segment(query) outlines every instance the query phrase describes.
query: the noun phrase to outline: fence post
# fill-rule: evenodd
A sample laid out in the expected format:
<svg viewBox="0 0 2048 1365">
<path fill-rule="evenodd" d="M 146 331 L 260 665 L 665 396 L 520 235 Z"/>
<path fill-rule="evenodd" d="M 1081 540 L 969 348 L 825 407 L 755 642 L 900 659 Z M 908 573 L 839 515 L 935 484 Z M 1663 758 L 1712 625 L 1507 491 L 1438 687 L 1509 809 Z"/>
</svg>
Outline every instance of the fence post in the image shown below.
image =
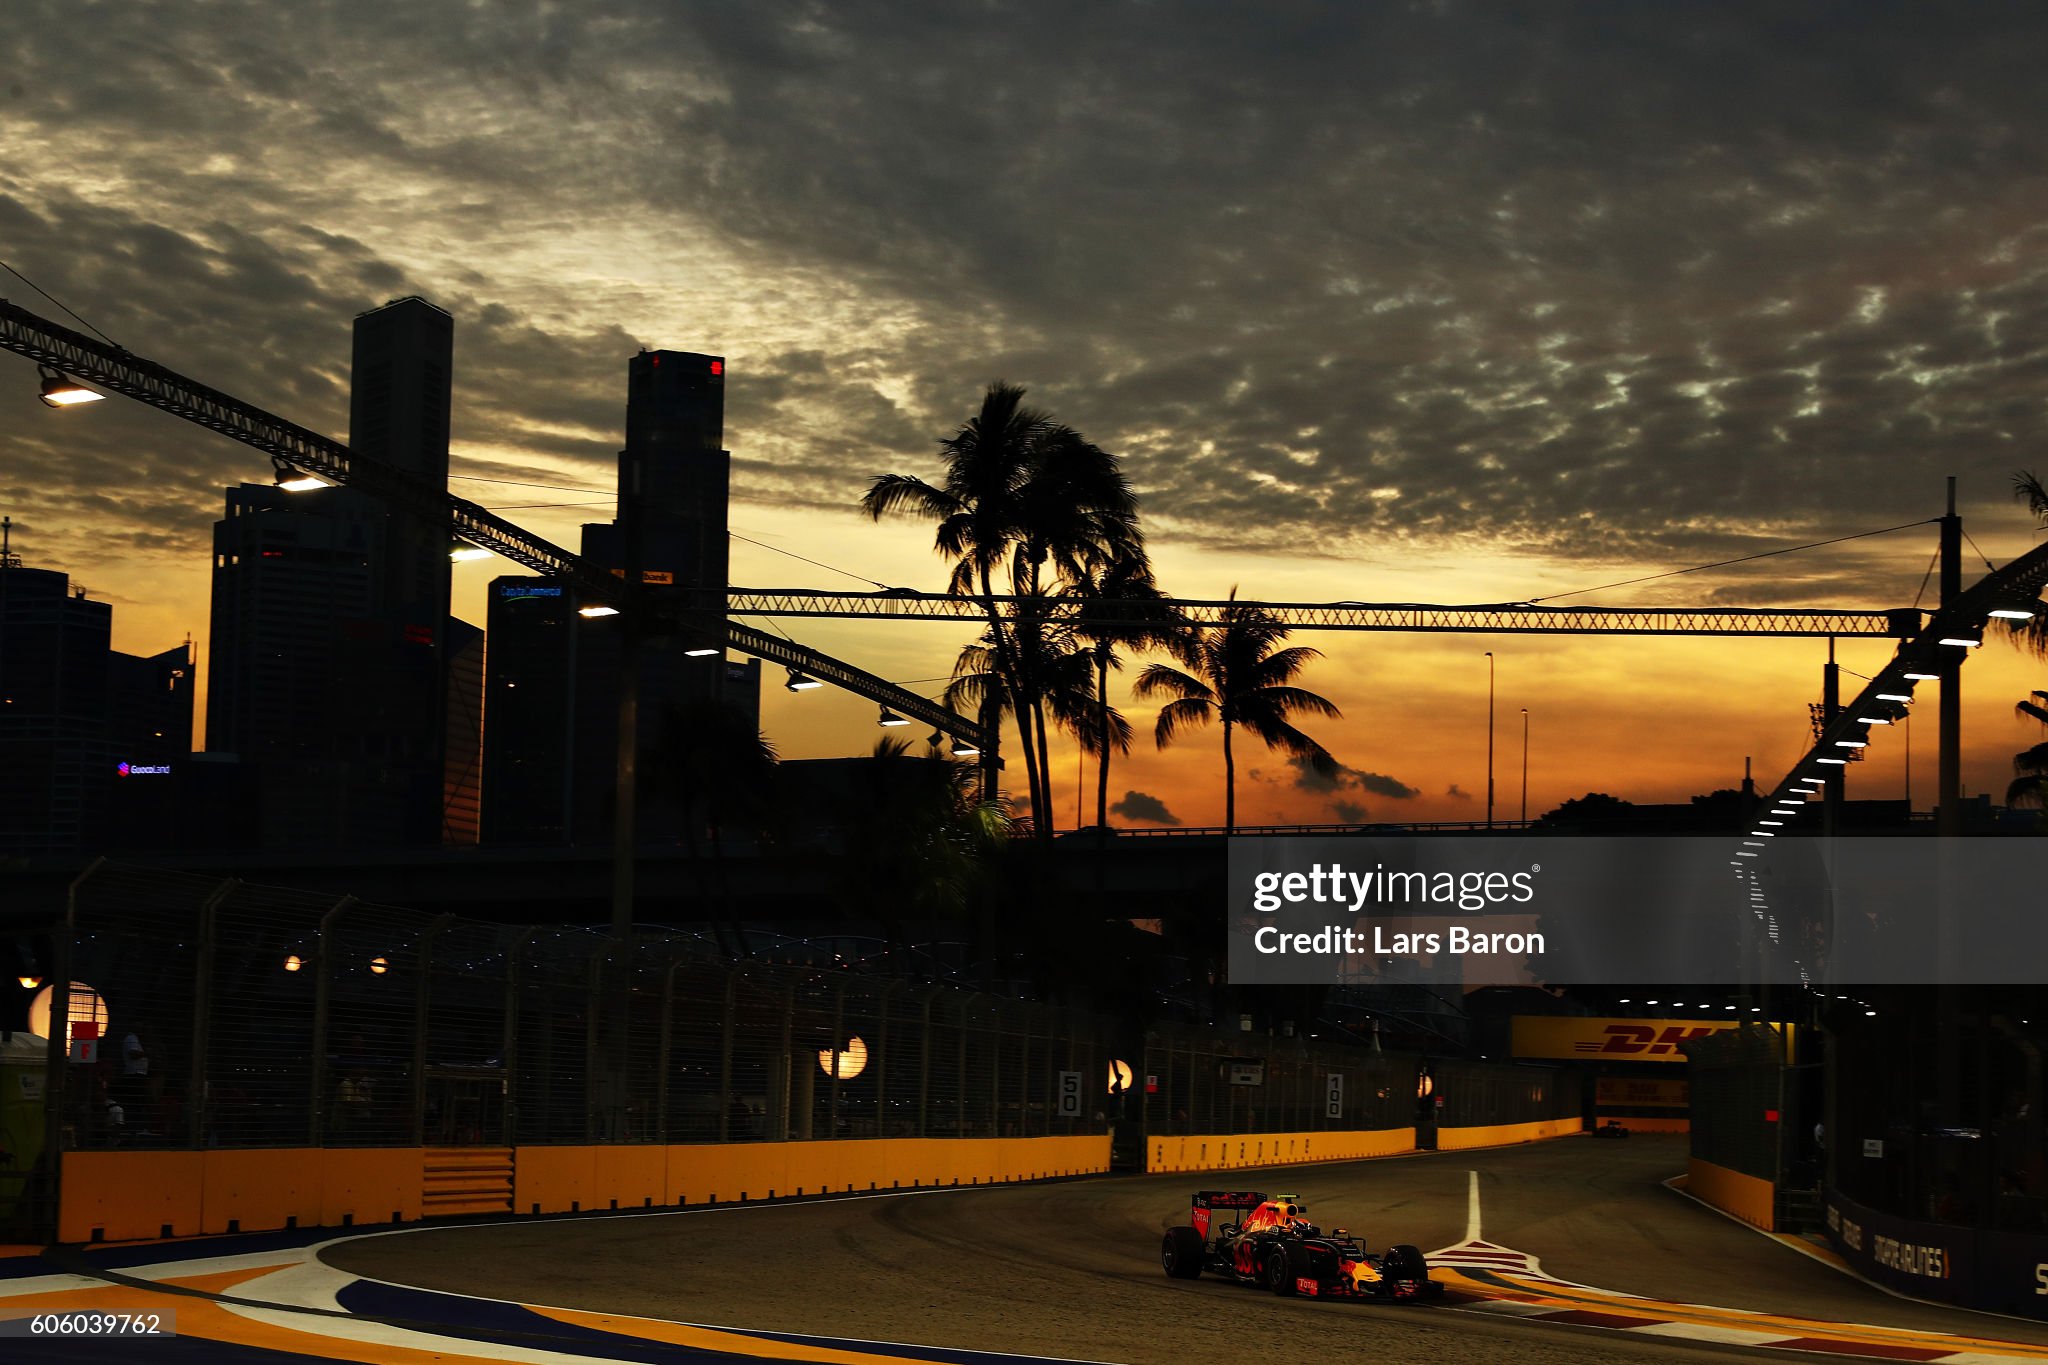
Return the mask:
<svg viewBox="0 0 2048 1365">
<path fill-rule="evenodd" d="M 411 1139 L 414 1146 L 425 1146 L 426 1071 L 428 1052 L 427 1039 L 430 1017 L 431 952 L 434 939 L 454 922 L 454 914 L 442 914 L 421 934 L 417 954 L 415 1006 L 413 1037 Z"/>
<path fill-rule="evenodd" d="M 968 1000 L 963 1000 L 959 1002 L 957 1038 L 956 1136 L 964 1136 L 967 1130 L 967 1115 L 968 1093 L 967 1064 Z"/>
<path fill-rule="evenodd" d="M 869 1051 L 875 1068 L 873 1079 L 876 1101 L 876 1113 L 873 1136 L 888 1137 L 889 1097 L 887 1081 L 890 1040 L 890 996 L 898 983 L 892 979 L 884 983 L 878 1006 L 877 1047 Z"/>
<path fill-rule="evenodd" d="M 54 1241 L 61 1205 L 63 1115 L 68 1104 L 67 1085 L 69 1063 L 68 1048 L 70 1029 L 70 983 L 74 967 L 73 958 L 79 888 L 105 864 L 105 858 L 97 858 L 69 885 L 63 930 L 53 933 L 53 968 L 46 1067 L 45 1153 L 52 1176 L 47 1187 L 49 1202 L 45 1222 Z"/>
<path fill-rule="evenodd" d="M 794 1060 L 791 1052 L 795 993 L 793 985 L 786 985 L 783 994 L 783 1005 L 777 1070 L 780 1076 L 779 1115 L 777 1141 L 788 1141 L 792 1135 L 792 1111 L 796 1078 L 793 1074 Z"/>
<path fill-rule="evenodd" d="M 540 930 L 537 926 L 526 930 L 515 938 L 507 951 L 505 1006 L 500 1061 L 502 1070 L 503 1138 L 506 1145 L 516 1147 L 519 1133 L 518 1074 L 516 1065 L 519 1051 L 518 996 L 521 963 L 526 946 Z"/>
<path fill-rule="evenodd" d="M 935 988 L 925 991 L 921 1006 L 920 1035 L 919 1083 L 915 1133 L 920 1138 L 927 1136 L 930 1069 L 932 1007 L 936 992 Z"/>
<path fill-rule="evenodd" d="M 991 1001 L 989 1012 L 989 1050 L 996 1055 L 989 1059 L 989 1137 L 998 1138 L 1004 1130 L 1004 1001 Z"/>
<path fill-rule="evenodd" d="M 207 1056 L 210 1045 L 211 988 L 215 962 L 217 909 L 241 884 L 237 878 L 224 881 L 204 902 L 200 911 L 199 940 L 195 971 L 192 1021 L 190 1030 L 191 1054 L 188 1072 L 185 1110 L 187 1146 L 197 1148 L 204 1145 L 207 1079 Z"/>
<path fill-rule="evenodd" d="M 828 1097 L 828 1139 L 838 1138 L 841 1091 L 841 1059 L 845 1049 L 844 1026 L 844 1000 L 845 990 L 843 981 L 835 985 L 833 999 L 833 1021 L 829 1054 L 832 1064 Z"/>
<path fill-rule="evenodd" d="M 337 918 L 358 901 L 353 895 L 344 895 L 321 917 L 317 932 L 318 950 L 316 954 L 317 969 L 311 1051 L 309 1062 L 310 1088 L 308 1099 L 308 1146 L 324 1146 L 325 1095 L 327 1076 L 327 1034 L 331 987 L 331 974 L 338 956 L 330 950 L 330 941 Z"/>
<path fill-rule="evenodd" d="M 664 1144 L 668 1141 L 669 1086 L 675 975 L 683 960 L 675 957 L 670 963 L 664 975 L 659 1032 L 656 1089 L 656 1115 L 655 1132 L 656 1140 Z"/>
<path fill-rule="evenodd" d="M 1030 1118 L 1029 1095 L 1029 1065 L 1033 1007 L 1027 1003 L 1022 1007 L 1023 1017 L 1022 1026 L 1018 1031 L 1020 1050 L 1016 1075 L 1019 1083 L 1018 1100 L 1017 1136 L 1027 1136 Z M 999 1117 L 997 1133 L 1002 1136 Z"/>
<path fill-rule="evenodd" d="M 732 1088 L 732 1066 L 734 1019 L 736 1010 L 739 967 L 729 967 L 726 974 L 724 992 L 724 1016 L 721 1033 L 718 1136 L 720 1142 L 731 1141 L 730 1112 L 735 1097 Z"/>
</svg>

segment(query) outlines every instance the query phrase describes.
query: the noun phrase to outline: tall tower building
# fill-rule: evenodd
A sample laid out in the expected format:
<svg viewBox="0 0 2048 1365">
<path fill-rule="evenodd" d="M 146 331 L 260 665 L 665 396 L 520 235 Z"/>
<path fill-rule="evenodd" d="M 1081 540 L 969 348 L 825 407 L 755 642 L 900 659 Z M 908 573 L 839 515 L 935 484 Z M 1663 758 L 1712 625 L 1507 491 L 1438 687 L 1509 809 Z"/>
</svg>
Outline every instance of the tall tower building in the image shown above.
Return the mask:
<svg viewBox="0 0 2048 1365">
<path fill-rule="evenodd" d="M 413 295 L 358 315 L 353 328 L 349 442 L 353 452 L 397 468 L 439 490 L 447 488 L 452 378 L 452 318 L 447 312 Z M 417 518 L 387 511 L 388 531 L 377 574 L 375 612 L 400 623 L 423 624 L 438 632 L 448 607 L 450 568 L 448 536 Z"/>
<path fill-rule="evenodd" d="M 724 358 L 670 350 L 636 354 L 630 361 L 625 444 L 618 461 L 620 568 L 633 553 L 637 535 L 639 568 L 669 578 L 676 588 L 717 595 L 714 605 L 721 616 L 730 560 L 727 533 L 731 456 L 723 448 Z"/>
<path fill-rule="evenodd" d="M 731 456 L 723 447 L 724 358 L 676 351 L 644 351 L 629 360 L 626 438 L 618 463 L 619 519 L 583 527 L 582 555 L 621 574 L 638 574 L 649 597 L 681 598 L 693 610 L 681 633 L 656 633 L 637 641 L 641 838 L 680 841 L 687 799 L 660 780 L 665 764 L 709 705 L 730 705 L 759 727 L 759 660 L 727 662 L 722 645 L 729 560 L 727 524 Z M 490 601 L 482 838 L 485 843 L 601 843 L 610 838 L 616 785 L 619 684 L 629 625 L 623 617 L 581 618 L 575 593 L 517 576 L 494 581 Z"/>
<path fill-rule="evenodd" d="M 345 487 L 290 494 L 262 484 L 227 490 L 227 515 L 215 528 L 209 749 L 237 754 L 261 791 L 262 826 L 246 842 L 276 847 L 342 847 L 434 844 L 466 837 L 471 817 L 448 818 L 474 780 L 473 765 L 446 743 L 450 685 L 479 686 L 475 670 L 450 666 L 451 645 L 474 655 L 474 635 L 452 630 L 447 614 L 450 564 L 448 532 Z M 447 313 L 417 298 L 405 298 L 358 316 L 353 333 L 351 449 L 442 489 L 447 481 L 453 323 Z M 458 729 L 473 733 L 473 703 L 455 708 L 472 719 Z"/>
</svg>

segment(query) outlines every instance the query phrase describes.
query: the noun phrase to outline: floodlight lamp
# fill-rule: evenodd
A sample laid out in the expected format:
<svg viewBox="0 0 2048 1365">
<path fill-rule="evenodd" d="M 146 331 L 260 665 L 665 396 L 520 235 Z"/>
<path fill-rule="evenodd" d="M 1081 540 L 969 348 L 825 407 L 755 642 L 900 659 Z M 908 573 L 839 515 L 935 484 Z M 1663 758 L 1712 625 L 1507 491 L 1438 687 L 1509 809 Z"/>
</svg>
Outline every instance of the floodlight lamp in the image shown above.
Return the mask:
<svg viewBox="0 0 2048 1365">
<path fill-rule="evenodd" d="M 452 543 L 450 551 L 450 562 L 466 562 L 490 558 L 493 552 L 483 547 L 457 541 Z"/>
<path fill-rule="evenodd" d="M 685 649 L 683 653 L 687 658 L 708 657 L 721 654 L 723 649 L 716 647 L 705 646 Z"/>
<path fill-rule="evenodd" d="M 1964 648 L 1975 648 L 1981 646 L 1983 640 L 1979 638 L 1958 635 L 1941 638 L 1938 643 L 1945 646 Z"/>
<path fill-rule="evenodd" d="M 979 748 L 965 742 L 956 740 L 951 747 L 950 752 L 954 758 L 965 758 L 978 757 L 981 752 Z"/>
<path fill-rule="evenodd" d="M 594 619 L 619 615 L 619 608 L 605 604 L 594 604 L 580 608 L 577 613 L 584 618 Z"/>
<path fill-rule="evenodd" d="M 1823 757 L 1815 760 L 1821 764 L 1840 766 L 1846 766 L 1848 760 L 1841 758 Z"/>
<path fill-rule="evenodd" d="M 1910 704 L 1913 700 L 1911 694 L 1891 693 L 1879 693 L 1874 695 L 1877 700 L 1893 702 L 1905 705 Z"/>
<path fill-rule="evenodd" d="M 40 401 L 47 406 L 54 408 L 70 407 L 101 401 L 105 396 L 67 378 L 60 372 L 48 367 L 38 366 L 41 377 Z"/>
<path fill-rule="evenodd" d="M 797 692 L 821 688 L 823 683 L 808 676 L 799 669 L 792 667 L 788 669 L 788 679 L 785 684 L 786 691 Z"/>
<path fill-rule="evenodd" d="M 1921 671 L 1912 671 L 1901 674 L 1905 679 L 1916 681 L 1939 681 L 1940 674 Z"/>
<path fill-rule="evenodd" d="M 288 492 L 302 492 L 331 486 L 328 480 L 300 469 L 281 458 L 273 457 L 274 483 L 280 490 Z"/>
<path fill-rule="evenodd" d="M 911 721 L 895 713 L 885 705 L 880 708 L 878 725 L 884 728 L 894 728 L 908 726 Z"/>
</svg>

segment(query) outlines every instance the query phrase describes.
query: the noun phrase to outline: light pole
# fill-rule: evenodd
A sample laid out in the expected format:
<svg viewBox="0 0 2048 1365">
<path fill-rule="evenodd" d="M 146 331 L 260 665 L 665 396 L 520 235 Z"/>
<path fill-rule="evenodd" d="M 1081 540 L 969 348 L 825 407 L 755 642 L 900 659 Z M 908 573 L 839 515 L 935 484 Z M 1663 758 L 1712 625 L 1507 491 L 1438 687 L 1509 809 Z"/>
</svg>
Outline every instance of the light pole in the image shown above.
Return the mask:
<svg viewBox="0 0 2048 1365">
<path fill-rule="evenodd" d="M 1495 659 L 1493 651 L 1486 651 L 1485 656 L 1489 662 L 1488 737 L 1487 762 L 1486 827 L 1489 831 L 1493 828 L 1493 818 L 1495 791 L 1494 771 Z"/>
<path fill-rule="evenodd" d="M 1526 827 L 1527 821 L 1529 726 L 1529 711 L 1527 707 L 1522 707 L 1521 712 L 1524 723 L 1523 730 L 1522 765 L 1521 823 Z"/>
</svg>

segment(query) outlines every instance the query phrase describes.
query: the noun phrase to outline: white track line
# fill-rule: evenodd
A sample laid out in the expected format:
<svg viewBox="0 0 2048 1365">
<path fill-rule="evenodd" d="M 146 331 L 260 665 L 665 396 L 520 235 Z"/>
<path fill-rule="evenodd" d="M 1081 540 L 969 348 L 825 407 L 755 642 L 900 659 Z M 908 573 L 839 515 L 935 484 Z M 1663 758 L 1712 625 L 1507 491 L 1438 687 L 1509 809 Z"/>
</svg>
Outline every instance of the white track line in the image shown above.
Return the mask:
<svg viewBox="0 0 2048 1365">
<path fill-rule="evenodd" d="M 1468 1189 L 1468 1220 L 1463 1240 L 1469 1243 L 1481 1241 L 1481 1210 L 1479 1180 L 1479 1172 L 1470 1169 Z"/>
</svg>

